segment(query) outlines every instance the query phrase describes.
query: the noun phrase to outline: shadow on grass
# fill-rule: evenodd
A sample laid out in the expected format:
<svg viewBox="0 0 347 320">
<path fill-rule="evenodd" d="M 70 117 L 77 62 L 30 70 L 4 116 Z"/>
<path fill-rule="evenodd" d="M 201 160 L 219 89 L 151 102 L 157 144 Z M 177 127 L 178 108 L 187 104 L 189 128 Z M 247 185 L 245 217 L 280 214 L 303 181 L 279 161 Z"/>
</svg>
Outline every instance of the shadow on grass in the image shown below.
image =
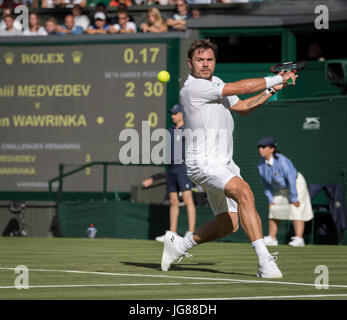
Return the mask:
<svg viewBox="0 0 347 320">
<path fill-rule="evenodd" d="M 216 265 L 213 263 L 201 263 L 189 264 L 185 264 L 179 263 L 181 264 L 173 264 L 170 269 L 170 270 L 175 271 L 193 271 L 206 272 L 216 274 L 221 274 L 236 275 L 245 276 L 256 277 L 256 275 L 254 274 L 243 273 L 231 272 L 225 272 L 210 268 L 205 268 L 201 266 L 209 266 Z M 159 271 L 161 271 L 161 265 L 158 263 L 148 263 L 128 262 L 121 262 L 122 264 L 131 266 L 138 267 L 153 269 Z"/>
</svg>

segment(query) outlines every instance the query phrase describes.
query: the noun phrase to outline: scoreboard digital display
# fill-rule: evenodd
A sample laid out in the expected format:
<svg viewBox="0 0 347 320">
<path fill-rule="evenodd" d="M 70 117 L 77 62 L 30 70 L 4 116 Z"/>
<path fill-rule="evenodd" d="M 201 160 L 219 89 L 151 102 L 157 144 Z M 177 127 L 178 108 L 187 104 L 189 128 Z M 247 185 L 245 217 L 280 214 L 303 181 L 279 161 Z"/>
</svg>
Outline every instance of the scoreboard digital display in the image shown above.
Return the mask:
<svg viewBox="0 0 347 320">
<path fill-rule="evenodd" d="M 157 81 L 157 72 L 167 69 L 167 56 L 168 44 L 164 42 L 149 42 L 76 44 L 58 45 L 16 45 L 12 46 L 0 45 L 0 191 L 47 191 L 49 180 L 57 176 L 60 163 L 76 168 L 87 163 L 96 161 L 119 162 L 119 151 L 124 143 L 118 139 L 122 130 L 131 128 L 141 132 L 142 121 L 148 121 L 151 129 L 166 128 L 167 112 L 167 85 Z M 130 184 L 138 184 L 144 178 L 153 173 L 163 171 L 162 167 L 125 170 L 109 188 L 120 183 L 122 191 L 130 191 Z M 78 181 L 70 182 L 69 191 L 88 191 L 95 190 L 96 177 L 91 166 L 85 169 Z"/>
</svg>

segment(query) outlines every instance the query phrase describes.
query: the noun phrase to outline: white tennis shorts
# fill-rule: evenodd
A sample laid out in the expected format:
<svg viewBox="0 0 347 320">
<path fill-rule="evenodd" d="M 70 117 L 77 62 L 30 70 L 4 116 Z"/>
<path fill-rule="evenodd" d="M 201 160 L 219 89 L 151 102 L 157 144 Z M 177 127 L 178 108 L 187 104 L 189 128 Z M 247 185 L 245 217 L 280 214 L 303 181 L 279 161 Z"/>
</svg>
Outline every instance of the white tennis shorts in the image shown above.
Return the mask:
<svg viewBox="0 0 347 320">
<path fill-rule="evenodd" d="M 231 160 L 228 164 L 224 164 L 216 159 L 210 159 L 202 164 L 196 165 L 191 165 L 187 164 L 187 175 L 194 183 L 202 187 L 206 191 L 209 203 L 215 216 L 221 213 L 230 212 L 238 212 L 238 206 L 236 201 L 225 196 L 224 190 L 226 183 L 236 176 L 241 178 L 239 167 Z"/>
</svg>

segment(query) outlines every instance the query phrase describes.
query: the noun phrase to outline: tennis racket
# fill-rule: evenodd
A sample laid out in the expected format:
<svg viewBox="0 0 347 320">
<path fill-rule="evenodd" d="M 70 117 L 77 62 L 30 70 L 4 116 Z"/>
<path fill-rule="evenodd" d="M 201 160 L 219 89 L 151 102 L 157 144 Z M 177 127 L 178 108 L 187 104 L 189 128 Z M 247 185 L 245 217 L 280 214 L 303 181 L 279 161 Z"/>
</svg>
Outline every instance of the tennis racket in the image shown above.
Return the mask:
<svg viewBox="0 0 347 320">
<path fill-rule="evenodd" d="M 298 61 L 296 62 L 287 62 L 274 65 L 270 67 L 270 71 L 273 73 L 278 73 L 283 71 L 285 72 L 289 71 L 295 73 L 300 70 L 304 69 L 306 66 L 306 61 Z M 290 84 L 293 82 L 292 78 L 291 80 L 290 78 L 287 83 Z"/>
</svg>

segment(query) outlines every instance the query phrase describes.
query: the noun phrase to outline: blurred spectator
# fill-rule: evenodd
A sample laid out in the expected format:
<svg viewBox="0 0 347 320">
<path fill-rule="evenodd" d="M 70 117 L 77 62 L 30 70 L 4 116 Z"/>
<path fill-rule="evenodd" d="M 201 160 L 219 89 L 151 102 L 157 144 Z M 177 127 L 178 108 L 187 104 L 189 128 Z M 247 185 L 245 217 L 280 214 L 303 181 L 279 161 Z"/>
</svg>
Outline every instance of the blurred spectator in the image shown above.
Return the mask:
<svg viewBox="0 0 347 320">
<path fill-rule="evenodd" d="M 140 27 L 143 33 L 144 32 L 150 32 L 154 33 L 167 32 L 168 28 L 166 24 L 163 20 L 160 12 L 158 8 L 153 7 L 148 10 L 147 17 L 147 22 L 143 22 Z"/>
<path fill-rule="evenodd" d="M 186 1 L 187 0 L 177 0 L 176 3 L 176 12 L 170 17 L 166 20 L 166 22 L 170 29 L 170 31 L 185 31 L 186 29 L 186 20 L 190 18 L 191 16 L 188 10 L 188 5 Z"/>
<path fill-rule="evenodd" d="M 72 9 L 72 13 L 74 17 L 74 22 L 76 26 L 78 26 L 82 27 L 83 31 L 86 32 L 90 24 L 90 20 L 88 16 L 83 14 L 82 13 L 82 8 L 79 4 L 75 4 L 73 8 Z"/>
<path fill-rule="evenodd" d="M 110 0 L 108 5 L 111 7 L 117 7 L 121 4 L 123 3 L 128 7 L 132 5 L 132 1 L 130 0 Z"/>
<path fill-rule="evenodd" d="M 86 1 L 88 0 L 42 0 L 41 5 L 42 8 L 62 8 L 66 7 L 67 8 L 72 8 L 75 4 L 79 4 L 81 7 L 85 7 L 86 5 Z"/>
<path fill-rule="evenodd" d="M 138 3 L 138 5 L 142 5 L 151 6 L 162 5 L 165 3 L 162 3 L 162 0 L 139 0 L 137 1 L 141 3 Z M 168 1 L 163 1 L 163 2 L 167 2 Z"/>
<path fill-rule="evenodd" d="M 25 5 L 27 7 L 34 8 L 38 8 L 39 6 L 39 0 L 19 0 L 18 3 L 22 5 Z"/>
<path fill-rule="evenodd" d="M 108 6 L 110 0 L 87 0 L 87 7 L 97 7 L 98 4 L 102 3 L 106 6 Z"/>
<path fill-rule="evenodd" d="M 106 34 L 110 31 L 110 27 L 109 26 L 106 22 L 106 17 L 105 13 L 101 12 L 102 11 L 97 11 L 94 16 L 94 24 L 88 27 L 87 32 L 89 34 Z"/>
<path fill-rule="evenodd" d="M 105 14 L 106 18 L 106 23 L 107 25 L 111 25 L 112 23 L 112 18 L 111 20 L 108 16 L 107 7 L 103 2 L 98 2 L 96 6 L 96 12 L 103 12 Z"/>
<path fill-rule="evenodd" d="M 65 16 L 64 21 L 64 25 L 58 26 L 57 29 L 58 32 L 64 35 L 69 34 L 83 34 L 83 30 L 82 27 L 78 26 L 75 25 L 74 20 L 74 16 L 71 14 L 69 14 Z"/>
<path fill-rule="evenodd" d="M 55 35 L 59 34 L 57 30 L 57 22 L 55 18 L 54 17 L 50 17 L 46 19 L 45 24 L 45 29 L 48 35 Z"/>
<path fill-rule="evenodd" d="M 14 17 L 11 15 L 6 15 L 3 19 L 5 23 L 5 28 L 1 30 L 0 31 L 0 36 L 17 36 L 22 35 L 21 31 L 18 31 L 20 30 L 14 28 Z"/>
<path fill-rule="evenodd" d="M 187 0 L 188 4 L 210 4 L 215 2 L 216 1 L 208 0 Z"/>
<path fill-rule="evenodd" d="M 322 61 L 320 62 L 325 61 L 325 58 L 323 57 L 323 53 L 321 48 L 319 44 L 317 43 L 311 43 L 308 45 L 307 52 L 307 60 L 313 60 Z"/>
<path fill-rule="evenodd" d="M 62 0 L 63 2 L 63 6 L 67 8 L 72 8 L 77 4 L 84 8 L 85 6 L 86 8 L 87 0 Z"/>
<path fill-rule="evenodd" d="M 127 5 L 124 3 L 120 3 L 118 7 L 117 8 L 117 12 L 122 11 L 126 11 L 128 14 L 129 20 L 130 22 L 134 22 L 135 24 L 135 21 L 133 17 L 128 13 L 127 9 Z M 113 25 L 118 23 L 118 18 L 117 14 L 113 17 L 111 25 L 112 24 Z"/>
<path fill-rule="evenodd" d="M 2 5 L 1 3 L 0 8 L 14 8 L 19 4 L 13 0 L 3 0 Z"/>
<path fill-rule="evenodd" d="M 6 28 L 6 23 L 5 25 L 4 17 L 7 15 L 12 15 L 13 17 L 13 8 L 4 8 L 3 10 L 2 19 L 0 23 L 0 30 Z M 13 26 L 16 29 L 20 31 L 22 30 L 22 23 L 21 25 L 20 21 L 15 20 Z"/>
<path fill-rule="evenodd" d="M 176 0 L 135 0 L 138 1 L 142 2 L 143 5 L 174 5 L 176 4 Z"/>
<path fill-rule="evenodd" d="M 129 17 L 127 11 L 118 11 L 117 14 L 118 19 L 118 23 L 110 27 L 111 34 L 112 33 L 136 33 L 137 31 L 136 23 L 129 21 Z"/>
<path fill-rule="evenodd" d="M 44 27 L 40 25 L 39 21 L 39 17 L 38 13 L 32 12 L 29 16 L 29 29 L 27 29 L 23 31 L 23 35 L 28 36 L 46 36 L 47 34 L 47 33 Z"/>
<path fill-rule="evenodd" d="M 106 7 L 105 3 L 101 2 L 98 2 L 96 5 L 95 10 L 98 11 L 103 12 L 106 16 L 107 14 L 107 5 Z"/>
<path fill-rule="evenodd" d="M 61 6 L 62 0 L 42 0 L 41 4 L 41 8 L 53 8 Z"/>
<path fill-rule="evenodd" d="M 201 13 L 199 9 L 195 8 L 194 7 L 191 11 L 191 18 L 199 18 L 201 17 Z"/>
</svg>

